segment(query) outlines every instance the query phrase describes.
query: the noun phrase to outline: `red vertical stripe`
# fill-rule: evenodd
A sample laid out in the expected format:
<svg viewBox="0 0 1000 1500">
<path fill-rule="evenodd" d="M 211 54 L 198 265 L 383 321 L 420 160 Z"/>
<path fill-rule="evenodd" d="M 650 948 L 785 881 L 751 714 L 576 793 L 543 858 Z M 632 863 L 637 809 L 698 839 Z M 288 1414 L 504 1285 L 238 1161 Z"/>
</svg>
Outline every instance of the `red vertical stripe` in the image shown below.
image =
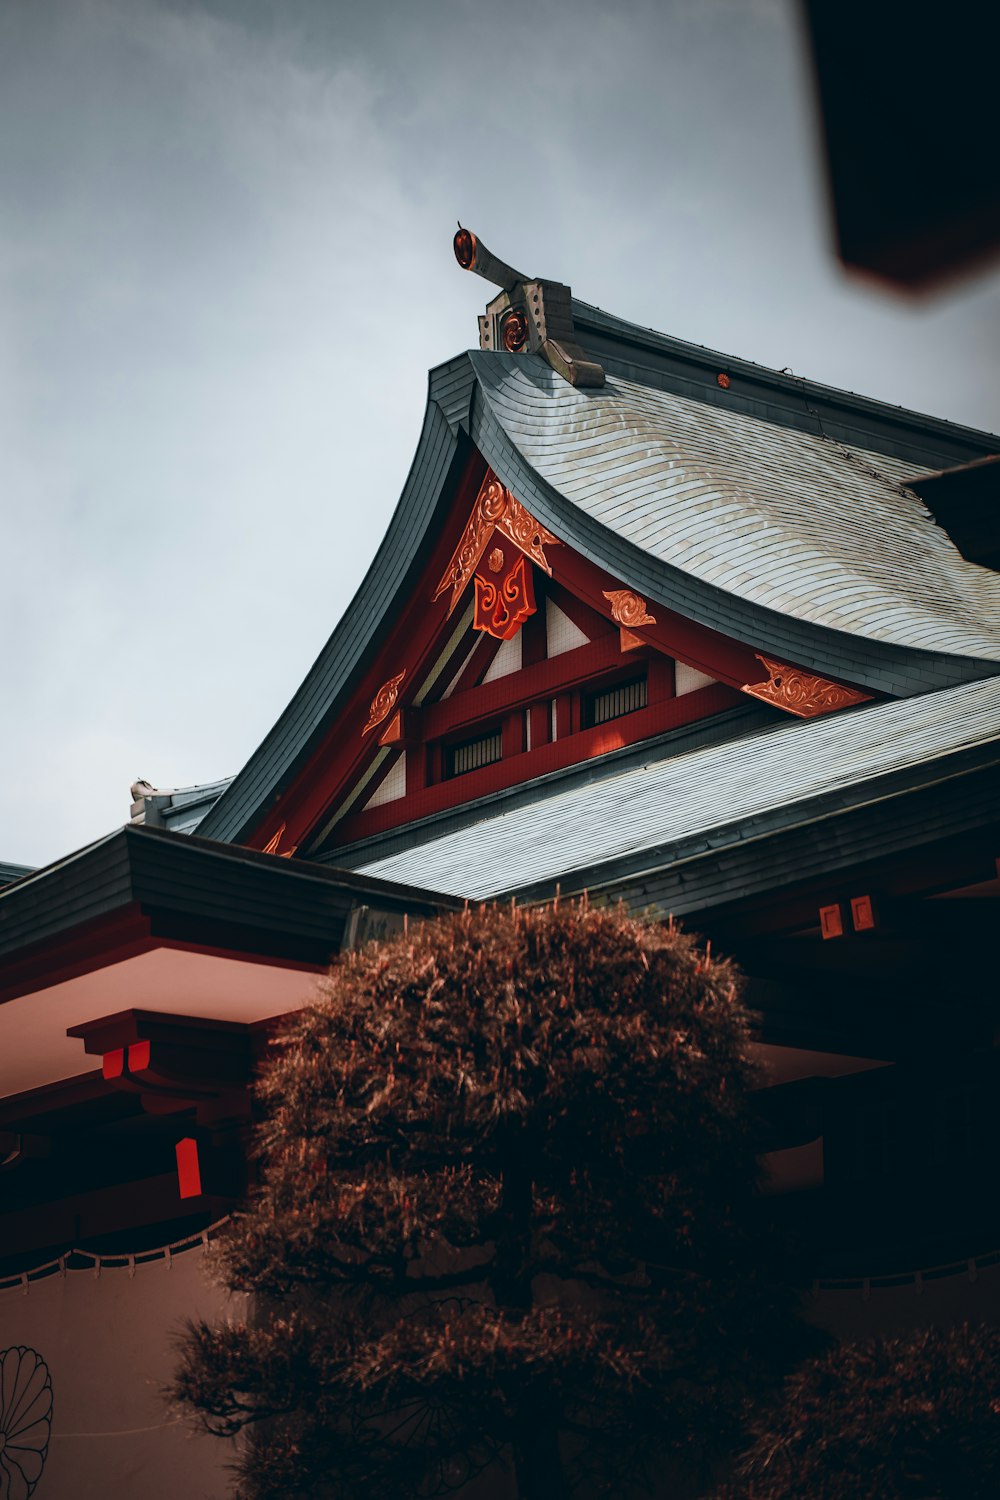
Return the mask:
<svg viewBox="0 0 1000 1500">
<path fill-rule="evenodd" d="M 130 1045 L 128 1049 L 128 1067 L 130 1072 L 134 1073 L 148 1068 L 150 1064 L 151 1052 L 151 1043 L 146 1039 Z"/>
<path fill-rule="evenodd" d="M 183 1199 L 199 1196 L 202 1192 L 198 1145 L 194 1138 L 184 1138 L 175 1144 L 179 1190 L 179 1195 Z"/>
</svg>

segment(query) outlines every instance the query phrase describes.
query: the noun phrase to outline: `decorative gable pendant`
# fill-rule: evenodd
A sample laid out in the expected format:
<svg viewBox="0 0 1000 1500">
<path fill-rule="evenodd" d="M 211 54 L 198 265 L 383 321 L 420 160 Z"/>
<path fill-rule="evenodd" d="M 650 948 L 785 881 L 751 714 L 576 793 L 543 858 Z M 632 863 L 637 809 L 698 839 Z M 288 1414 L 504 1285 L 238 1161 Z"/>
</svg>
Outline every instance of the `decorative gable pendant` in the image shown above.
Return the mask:
<svg viewBox="0 0 1000 1500">
<path fill-rule="evenodd" d="M 502 578 L 492 579 L 485 578 L 478 572 L 474 575 L 475 607 L 473 626 L 477 631 L 483 631 L 502 641 L 510 640 L 536 609 L 531 566 L 523 553 L 518 552 L 514 563 L 508 567 Z M 501 555 L 500 568 L 504 564 Z"/>
<path fill-rule="evenodd" d="M 559 540 L 535 519 L 490 471 L 485 477 L 461 538 L 433 596 L 434 602 L 450 589 L 449 618 L 470 579 L 474 579 L 475 597 L 474 628 L 503 641 L 510 640 L 536 609 L 533 581 L 533 564 L 552 575 L 544 547 L 557 544 Z M 480 567 L 491 541 L 495 543 L 489 552 L 486 565 L 490 574 L 503 575 L 492 579 Z"/>
</svg>

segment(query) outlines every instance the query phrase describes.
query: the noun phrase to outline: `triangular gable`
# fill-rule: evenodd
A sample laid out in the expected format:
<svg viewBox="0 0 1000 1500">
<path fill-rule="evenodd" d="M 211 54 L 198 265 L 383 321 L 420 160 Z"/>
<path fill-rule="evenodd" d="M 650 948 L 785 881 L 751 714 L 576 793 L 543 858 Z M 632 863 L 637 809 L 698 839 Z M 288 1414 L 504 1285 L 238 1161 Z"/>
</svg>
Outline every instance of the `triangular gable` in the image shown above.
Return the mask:
<svg viewBox="0 0 1000 1500">
<path fill-rule="evenodd" d="M 605 449 L 621 442 L 626 380 L 649 391 L 657 445 L 695 463 L 706 423 L 733 453 L 749 486 L 767 478 L 740 422 L 752 414 L 778 468 L 794 449 L 805 484 L 787 514 L 808 542 L 814 509 L 845 531 L 871 532 L 865 505 L 880 503 L 880 484 L 898 489 L 904 470 L 966 461 L 996 447 L 987 436 L 763 369 L 627 325 L 574 302 L 574 313 L 601 344 L 600 357 L 609 378 L 603 391 L 587 393 L 582 425 L 561 421 L 574 399 L 538 357 L 482 352 L 462 355 L 432 372 L 424 427 L 407 483 L 382 545 L 356 596 L 291 702 L 199 827 L 204 835 L 229 842 L 273 838 L 282 821 L 275 810 L 297 804 L 285 838 L 301 820 L 314 827 L 327 792 L 354 754 L 347 726 L 394 674 L 385 662 L 415 655 L 422 670 L 439 622 L 428 601 L 460 537 L 483 476 L 485 462 L 531 517 L 603 578 L 605 591 L 626 590 L 671 609 L 677 640 L 644 642 L 731 686 L 763 685 L 765 700 L 788 707 L 798 693 L 807 712 L 823 680 L 854 685 L 869 694 L 903 696 L 995 673 L 997 662 L 968 655 L 968 643 L 955 645 L 930 606 L 916 610 L 927 627 L 919 639 L 882 639 L 866 626 L 842 628 L 832 614 L 802 617 L 779 577 L 761 577 L 753 513 L 734 523 L 724 494 L 714 498 L 699 541 L 649 502 L 644 445 L 604 466 Z M 683 648 L 691 629 L 701 627 L 762 658 L 738 682 Z M 835 562 L 807 549 L 796 576 L 816 561 L 817 588 L 828 588 Z M 683 395 L 689 432 L 668 428 L 676 416 L 652 392 Z M 724 544 L 728 573 L 713 583 L 698 560 Z M 559 579 L 607 617 L 607 602 L 586 592 L 586 580 Z M 544 434 L 558 417 L 560 455 L 546 455 Z M 315 788 L 311 823 L 300 805 L 306 783 Z M 376 789 L 358 784 L 351 793 L 362 807 Z M 795 434 L 814 429 L 819 442 L 805 450 Z M 893 516 L 918 503 L 895 494 Z M 865 506 L 853 500 L 862 475 Z M 462 657 L 444 664 L 455 679 Z M 414 687 L 411 674 L 401 687 L 406 700 Z M 838 449 L 825 440 L 835 430 Z"/>
<path fill-rule="evenodd" d="M 458 486 L 429 561 L 409 594 L 397 600 L 393 628 L 319 750 L 284 792 L 249 842 L 279 853 L 294 846 L 301 857 L 320 854 L 721 712 L 740 703 L 739 692 L 772 689 L 769 670 L 751 649 L 648 600 L 541 525 L 494 475 L 473 459 Z M 849 688 L 826 684 L 849 703 L 867 696 Z"/>
</svg>

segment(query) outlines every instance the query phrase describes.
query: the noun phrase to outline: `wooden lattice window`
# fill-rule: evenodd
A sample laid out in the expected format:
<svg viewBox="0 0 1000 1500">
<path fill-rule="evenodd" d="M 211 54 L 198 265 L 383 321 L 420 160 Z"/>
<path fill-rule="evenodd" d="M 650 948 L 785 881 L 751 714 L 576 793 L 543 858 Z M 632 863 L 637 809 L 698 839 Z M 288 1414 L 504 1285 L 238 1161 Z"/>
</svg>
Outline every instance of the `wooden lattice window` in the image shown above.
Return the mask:
<svg viewBox="0 0 1000 1500">
<path fill-rule="evenodd" d="M 642 676 L 625 682 L 615 684 L 589 696 L 585 705 L 585 727 L 594 727 L 647 707 L 647 677 Z"/>
<path fill-rule="evenodd" d="M 475 739 L 450 746 L 446 750 L 446 775 L 450 778 L 456 777 L 492 764 L 500 760 L 502 756 L 502 732 L 499 727 L 484 735 L 479 736 Z"/>
</svg>

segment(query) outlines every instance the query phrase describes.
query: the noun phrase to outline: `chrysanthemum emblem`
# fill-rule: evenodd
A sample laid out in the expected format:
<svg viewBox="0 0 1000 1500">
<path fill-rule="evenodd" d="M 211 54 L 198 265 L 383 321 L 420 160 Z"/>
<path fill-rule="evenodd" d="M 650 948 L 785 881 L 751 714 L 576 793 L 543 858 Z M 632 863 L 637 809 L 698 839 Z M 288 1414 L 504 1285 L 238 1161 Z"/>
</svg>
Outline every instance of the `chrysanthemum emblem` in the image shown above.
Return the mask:
<svg viewBox="0 0 1000 1500">
<path fill-rule="evenodd" d="M 43 1470 L 49 1442 L 52 1408 L 52 1384 L 47 1366 L 35 1351 L 22 1345 L 0 1351 L 0 1492 L 5 1500 L 28 1500 L 34 1491 Z"/>
</svg>

